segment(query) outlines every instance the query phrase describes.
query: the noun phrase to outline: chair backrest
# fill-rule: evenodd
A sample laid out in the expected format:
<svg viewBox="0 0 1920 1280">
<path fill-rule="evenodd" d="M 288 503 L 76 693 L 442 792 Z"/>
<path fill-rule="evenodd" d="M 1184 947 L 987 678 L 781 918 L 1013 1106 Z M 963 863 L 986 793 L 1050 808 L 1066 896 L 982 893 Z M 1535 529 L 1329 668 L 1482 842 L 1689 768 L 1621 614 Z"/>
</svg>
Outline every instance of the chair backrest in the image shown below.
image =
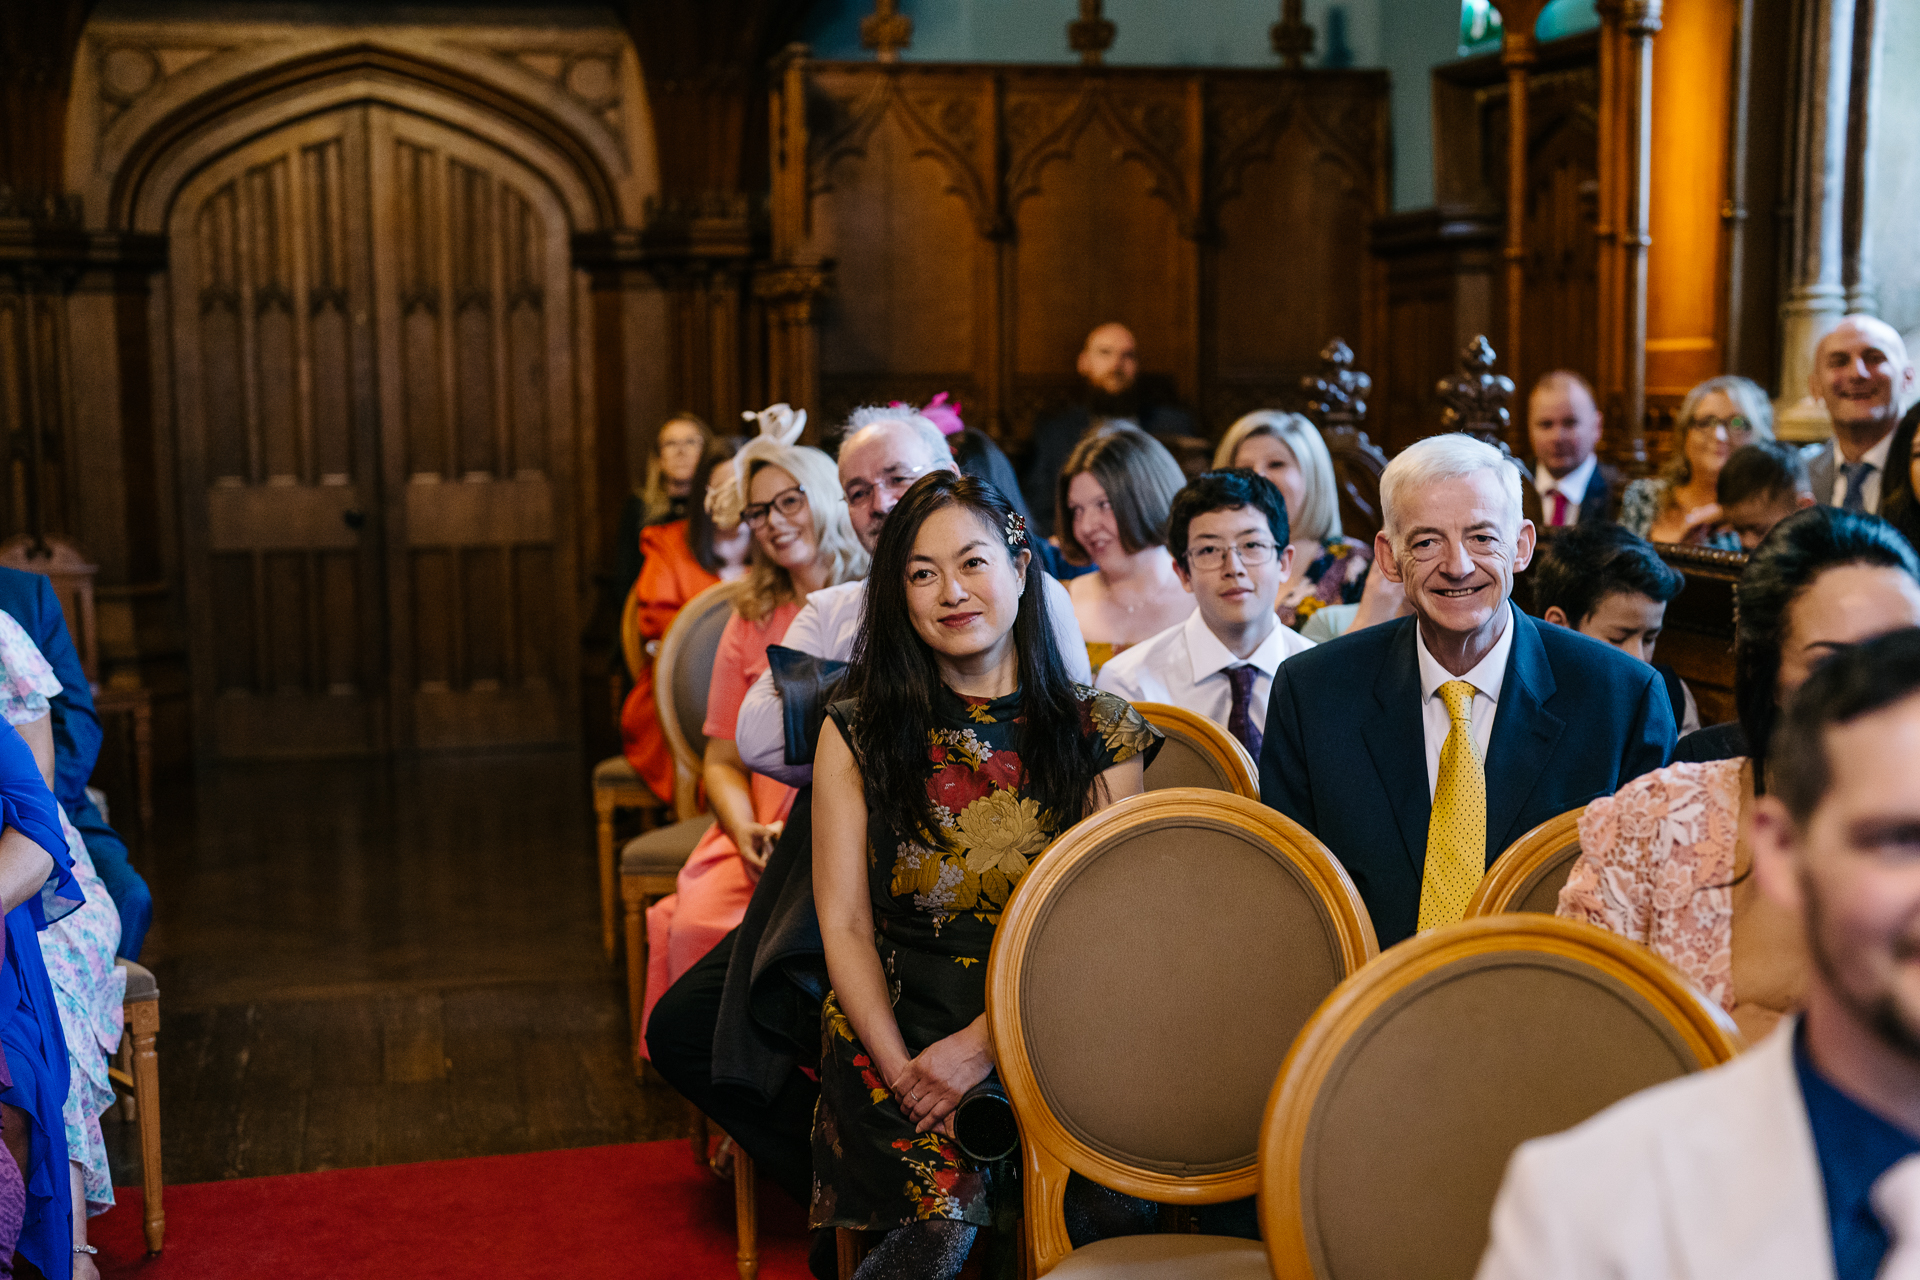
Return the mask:
<svg viewBox="0 0 1920 1280">
<path fill-rule="evenodd" d="M 0 545 L 0 566 L 41 574 L 50 578 L 84 671 L 90 683 L 98 680 L 98 638 L 95 617 L 94 580 L 98 570 L 71 542 L 55 537 L 46 537 L 38 547 L 30 535 L 18 535 Z"/>
<path fill-rule="evenodd" d="M 1350 425 L 1325 425 L 1321 433 L 1329 452 L 1339 493 L 1340 512 L 1344 534 L 1371 546 L 1383 523 L 1380 501 L 1380 480 L 1388 461 L 1386 455 L 1362 430 Z"/>
<path fill-rule="evenodd" d="M 1071 828 L 1033 867 L 1003 916 L 989 960 L 987 1010 L 999 1075 L 1019 1119 L 1026 1173 L 1023 1190 L 1035 1275 L 1045 1275 L 1069 1250 L 1060 1199 L 1069 1168 L 1120 1192 L 1169 1203 L 1209 1203 L 1245 1197 L 1254 1191 L 1261 1112 L 1272 1078 L 1295 1035 L 1323 998 L 1378 950 L 1358 892 L 1335 859 L 1304 829 L 1257 801 L 1212 790 L 1175 789 L 1128 798 Z"/>
<path fill-rule="evenodd" d="M 1165 735 L 1165 742 L 1144 776 L 1148 792 L 1177 788 L 1197 788 L 1229 792 L 1256 800 L 1259 796 L 1258 768 L 1242 744 L 1216 722 L 1189 710 L 1167 704 L 1146 702 L 1134 704 L 1141 715 Z"/>
<path fill-rule="evenodd" d="M 625 661 L 630 678 L 637 680 L 641 671 L 651 663 L 646 653 L 643 640 L 638 631 L 638 594 L 630 590 L 622 609 L 619 631 L 622 655 Z"/>
<path fill-rule="evenodd" d="M 696 796 L 707 741 L 703 727 L 715 656 L 740 583 L 718 583 L 703 590 L 681 607 L 662 639 L 655 666 L 655 698 L 661 730 L 673 754 L 676 767 L 676 810 L 682 818 L 692 816 L 697 807 Z"/>
<path fill-rule="evenodd" d="M 1466 909 L 1465 918 L 1515 912 L 1556 914 L 1559 894 L 1580 854 L 1578 825 L 1584 806 L 1547 820 L 1515 841 L 1490 867 Z"/>
<path fill-rule="evenodd" d="M 1269 1103 L 1261 1149 L 1260 1218 L 1274 1275 L 1349 1280 L 1468 1280 L 1485 1249 L 1492 1205 L 1509 1157 L 1520 1142 L 1569 1128 L 1635 1091 L 1730 1060 L 1741 1044 L 1727 1016 L 1651 951 L 1590 925 L 1540 915 L 1508 915 L 1448 925 L 1395 946 L 1336 990 L 1296 1040 Z"/>
</svg>

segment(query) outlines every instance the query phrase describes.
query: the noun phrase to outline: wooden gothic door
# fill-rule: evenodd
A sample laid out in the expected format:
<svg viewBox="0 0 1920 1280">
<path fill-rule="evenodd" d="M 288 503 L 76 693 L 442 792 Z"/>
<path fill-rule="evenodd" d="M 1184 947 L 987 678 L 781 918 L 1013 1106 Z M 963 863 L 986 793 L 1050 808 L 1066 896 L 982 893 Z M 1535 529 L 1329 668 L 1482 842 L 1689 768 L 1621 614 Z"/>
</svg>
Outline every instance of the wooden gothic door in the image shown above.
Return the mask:
<svg viewBox="0 0 1920 1280">
<path fill-rule="evenodd" d="M 258 137 L 231 152 L 184 187 L 172 217 L 173 364 L 178 405 L 183 544 L 198 738 L 203 753 L 230 758 L 559 742 L 573 737 L 575 628 L 568 512 L 572 366 L 566 214 L 530 167 L 466 133 L 377 105 L 330 110 Z"/>
</svg>

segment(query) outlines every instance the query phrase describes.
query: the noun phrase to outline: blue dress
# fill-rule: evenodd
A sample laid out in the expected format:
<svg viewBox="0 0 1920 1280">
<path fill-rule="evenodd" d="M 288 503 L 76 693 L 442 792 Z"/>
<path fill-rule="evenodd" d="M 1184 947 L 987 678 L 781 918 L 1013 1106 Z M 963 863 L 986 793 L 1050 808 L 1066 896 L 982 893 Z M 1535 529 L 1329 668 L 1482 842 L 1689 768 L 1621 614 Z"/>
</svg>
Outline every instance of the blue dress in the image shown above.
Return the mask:
<svg viewBox="0 0 1920 1280">
<path fill-rule="evenodd" d="M 5 914 L 5 958 L 0 970 L 0 1102 L 24 1111 L 30 1125 L 28 1168 L 21 1170 L 26 1192 L 26 1212 L 16 1251 L 49 1278 L 69 1275 L 72 1256 L 72 1210 L 69 1161 L 62 1111 L 69 1083 L 69 1062 L 54 994 L 41 954 L 37 931 L 81 906 L 83 899 L 74 877 L 55 799 L 42 780 L 30 748 L 11 726 L 0 732 L 0 826 L 21 832 L 52 857 L 54 866 L 42 891 Z"/>
</svg>

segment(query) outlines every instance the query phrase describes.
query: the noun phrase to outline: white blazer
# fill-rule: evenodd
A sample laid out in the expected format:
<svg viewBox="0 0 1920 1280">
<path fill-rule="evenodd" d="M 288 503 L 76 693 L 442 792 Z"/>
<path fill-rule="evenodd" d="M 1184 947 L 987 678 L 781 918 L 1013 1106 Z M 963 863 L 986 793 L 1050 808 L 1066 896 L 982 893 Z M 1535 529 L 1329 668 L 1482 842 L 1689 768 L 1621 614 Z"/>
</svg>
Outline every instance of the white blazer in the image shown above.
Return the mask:
<svg viewBox="0 0 1920 1280">
<path fill-rule="evenodd" d="M 1834 1280 L 1833 1253 L 1822 1178 L 1792 1055 L 1793 1019 L 1787 1019 L 1763 1042 L 1723 1067 L 1673 1081 L 1632 1096 L 1568 1132 L 1524 1143 L 1512 1157 L 1493 1212 L 1490 1242 L 1476 1280 Z"/>
</svg>

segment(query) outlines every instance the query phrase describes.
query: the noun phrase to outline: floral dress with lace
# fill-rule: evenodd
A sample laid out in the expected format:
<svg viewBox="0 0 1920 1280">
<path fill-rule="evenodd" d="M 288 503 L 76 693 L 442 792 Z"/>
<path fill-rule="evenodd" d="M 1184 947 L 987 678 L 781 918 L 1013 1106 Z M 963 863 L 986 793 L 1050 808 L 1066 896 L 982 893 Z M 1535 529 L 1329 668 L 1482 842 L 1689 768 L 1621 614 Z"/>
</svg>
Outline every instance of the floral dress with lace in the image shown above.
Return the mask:
<svg viewBox="0 0 1920 1280">
<path fill-rule="evenodd" d="M 966 1027 L 985 1011 L 985 966 L 1002 911 L 1032 864 L 1061 831 L 1056 822 L 1025 794 L 1025 768 L 1015 751 L 1020 695 L 990 700 L 962 697 L 942 687 L 935 703 L 937 725 L 930 733 L 928 790 L 941 828 L 938 848 L 901 839 L 876 826 L 869 831 L 869 881 L 879 956 L 892 993 L 895 1017 L 910 1054 Z M 985 1225 L 990 1217 L 985 1173 L 940 1132 L 916 1134 L 830 991 L 822 1010 L 821 1094 L 815 1117 L 812 1226 L 883 1230 L 918 1220 L 945 1219 Z M 1084 732 L 1098 738 L 1105 768 L 1150 753 L 1160 736 L 1128 702 L 1078 685 Z M 848 740 L 858 704 L 841 702 L 829 711 Z"/>
<path fill-rule="evenodd" d="M 1732 980 L 1733 883 L 1745 758 L 1677 764 L 1652 772 L 1589 804 L 1579 823 L 1581 852 L 1558 899 L 1558 916 L 1597 925 L 1646 946 L 1680 970 L 1729 1013 L 1735 1004 Z"/>
</svg>

